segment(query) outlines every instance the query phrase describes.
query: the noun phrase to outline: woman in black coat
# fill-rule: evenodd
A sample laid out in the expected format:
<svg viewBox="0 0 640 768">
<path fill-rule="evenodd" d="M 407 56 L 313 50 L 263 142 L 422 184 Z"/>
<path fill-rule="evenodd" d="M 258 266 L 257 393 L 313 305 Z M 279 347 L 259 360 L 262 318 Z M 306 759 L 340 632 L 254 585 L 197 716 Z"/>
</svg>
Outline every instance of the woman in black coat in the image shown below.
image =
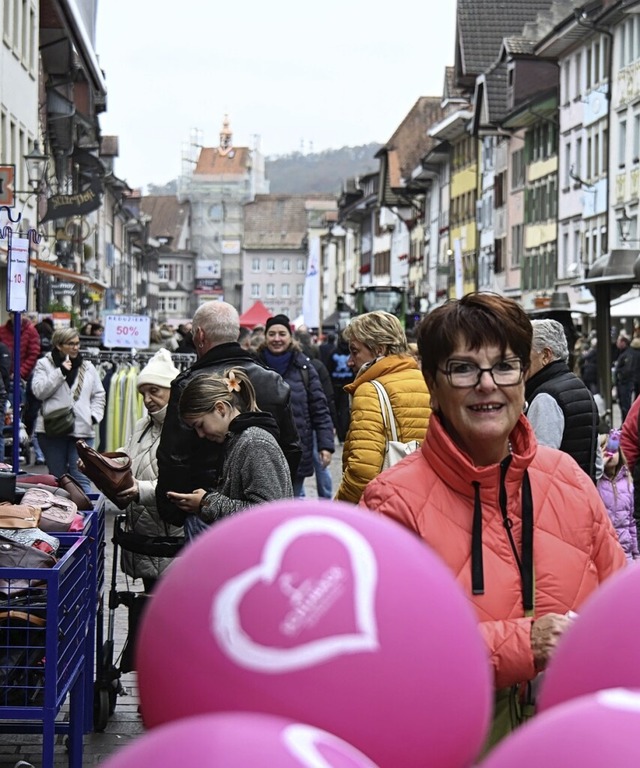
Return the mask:
<svg viewBox="0 0 640 768">
<path fill-rule="evenodd" d="M 291 390 L 291 404 L 302 450 L 302 456 L 293 485 L 294 496 L 302 497 L 304 479 L 313 475 L 313 439 L 315 434 L 317 442 L 319 457 L 325 468 L 329 465 L 335 448 L 334 441 L 334 430 L 328 404 L 317 371 L 292 337 L 289 318 L 284 315 L 277 315 L 266 321 L 265 340 L 258 350 L 259 359 L 280 374 L 289 385 Z"/>
</svg>

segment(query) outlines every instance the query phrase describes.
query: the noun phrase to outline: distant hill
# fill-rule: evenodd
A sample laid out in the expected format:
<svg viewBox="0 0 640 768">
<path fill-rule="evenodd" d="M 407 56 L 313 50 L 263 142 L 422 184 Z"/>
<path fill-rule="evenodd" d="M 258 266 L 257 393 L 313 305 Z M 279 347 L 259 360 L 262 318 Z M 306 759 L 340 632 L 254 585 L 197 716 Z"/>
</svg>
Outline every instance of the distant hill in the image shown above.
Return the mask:
<svg viewBox="0 0 640 768">
<path fill-rule="evenodd" d="M 265 162 L 266 177 L 270 182 L 270 193 L 275 194 L 289 194 L 293 195 L 317 193 L 332 194 L 339 194 L 347 178 L 373 171 L 379 167 L 379 161 L 374 157 L 381 145 L 376 143 L 372 143 L 365 145 L 331 150 L 310 154 L 294 153 L 282 156 L 268 157 Z"/>
<path fill-rule="evenodd" d="M 270 182 L 270 193 L 275 194 L 301 195 L 317 193 L 322 194 L 340 194 L 346 179 L 376 170 L 379 166 L 379 162 L 374 156 L 381 146 L 377 143 L 306 154 L 297 152 L 281 156 L 266 157 L 265 170 L 267 178 Z M 177 194 L 177 181 L 173 180 L 164 185 L 149 184 L 147 194 L 157 196 Z"/>
</svg>

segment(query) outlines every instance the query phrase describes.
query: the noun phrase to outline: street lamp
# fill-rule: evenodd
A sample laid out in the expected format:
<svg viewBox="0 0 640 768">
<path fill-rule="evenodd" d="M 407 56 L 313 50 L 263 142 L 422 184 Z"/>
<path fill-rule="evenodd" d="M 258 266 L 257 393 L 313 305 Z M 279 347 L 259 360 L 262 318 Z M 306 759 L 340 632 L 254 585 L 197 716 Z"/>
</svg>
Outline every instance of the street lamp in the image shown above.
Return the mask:
<svg viewBox="0 0 640 768">
<path fill-rule="evenodd" d="M 47 155 L 41 152 L 38 141 L 35 141 L 31 152 L 25 155 L 24 159 L 27 171 L 28 182 L 34 192 L 37 192 L 44 180 L 48 164 L 49 159 Z"/>
<path fill-rule="evenodd" d="M 628 247 L 627 244 L 629 240 L 631 232 L 632 218 L 628 216 L 626 208 L 623 208 L 621 214 L 617 219 L 620 237 L 624 247 Z"/>
</svg>

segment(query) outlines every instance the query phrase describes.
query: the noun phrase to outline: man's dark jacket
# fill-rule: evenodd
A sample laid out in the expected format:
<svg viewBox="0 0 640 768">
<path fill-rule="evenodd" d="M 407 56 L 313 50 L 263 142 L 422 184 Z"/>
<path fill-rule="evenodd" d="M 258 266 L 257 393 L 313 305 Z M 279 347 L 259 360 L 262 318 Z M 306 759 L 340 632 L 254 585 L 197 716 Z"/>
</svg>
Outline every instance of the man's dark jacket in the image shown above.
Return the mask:
<svg viewBox="0 0 640 768">
<path fill-rule="evenodd" d="M 194 430 L 186 427 L 181 421 L 179 415 L 179 401 L 182 391 L 195 376 L 222 372 L 235 366 L 244 370 L 254 386 L 258 407 L 275 418 L 280 434 L 278 441 L 284 453 L 294 479 L 300 458 L 301 451 L 290 403 L 290 388 L 278 373 L 265 367 L 237 343 L 233 342 L 218 345 L 209 350 L 186 371 L 180 374 L 171 384 L 171 393 L 157 453 L 158 477 L 156 492 L 157 509 L 162 519 L 172 524 L 183 525 L 184 513 L 166 497 L 167 491 L 190 492 L 198 488 L 211 489 L 216 487 L 223 456 L 223 445 L 198 437 Z"/>
<path fill-rule="evenodd" d="M 596 403 L 589 389 L 581 379 L 571 372 L 567 364 L 561 360 L 556 360 L 541 369 L 526 382 L 525 391 L 526 401 L 530 404 L 537 395 L 546 393 L 555 399 L 562 411 L 564 418 L 564 431 L 559 449 L 571 455 L 584 471 L 595 481 L 595 461 L 598 442 L 598 426 L 599 416 Z"/>
</svg>

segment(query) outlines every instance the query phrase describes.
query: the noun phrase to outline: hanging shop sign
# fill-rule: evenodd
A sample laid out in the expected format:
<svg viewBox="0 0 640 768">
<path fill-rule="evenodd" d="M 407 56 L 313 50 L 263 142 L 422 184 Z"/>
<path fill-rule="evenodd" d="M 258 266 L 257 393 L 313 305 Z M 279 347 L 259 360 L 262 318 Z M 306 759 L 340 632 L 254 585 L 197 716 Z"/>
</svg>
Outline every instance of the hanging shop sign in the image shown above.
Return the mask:
<svg viewBox="0 0 640 768">
<path fill-rule="evenodd" d="M 83 216 L 98 209 L 101 205 L 103 188 L 101 181 L 98 177 L 93 177 L 90 184 L 84 191 L 82 191 L 71 195 L 57 194 L 47 199 L 47 209 L 41 223 L 51 220 L 69 218 L 73 216 Z"/>
<path fill-rule="evenodd" d="M 60 295 L 75 296 L 77 291 L 77 284 L 72 282 L 59 281 L 51 286 L 51 290 L 53 294 Z"/>
<path fill-rule="evenodd" d="M 15 165 L 0 165 L 0 205 L 4 206 L 13 207 L 15 204 L 15 194 L 14 190 L 15 180 Z"/>
</svg>

